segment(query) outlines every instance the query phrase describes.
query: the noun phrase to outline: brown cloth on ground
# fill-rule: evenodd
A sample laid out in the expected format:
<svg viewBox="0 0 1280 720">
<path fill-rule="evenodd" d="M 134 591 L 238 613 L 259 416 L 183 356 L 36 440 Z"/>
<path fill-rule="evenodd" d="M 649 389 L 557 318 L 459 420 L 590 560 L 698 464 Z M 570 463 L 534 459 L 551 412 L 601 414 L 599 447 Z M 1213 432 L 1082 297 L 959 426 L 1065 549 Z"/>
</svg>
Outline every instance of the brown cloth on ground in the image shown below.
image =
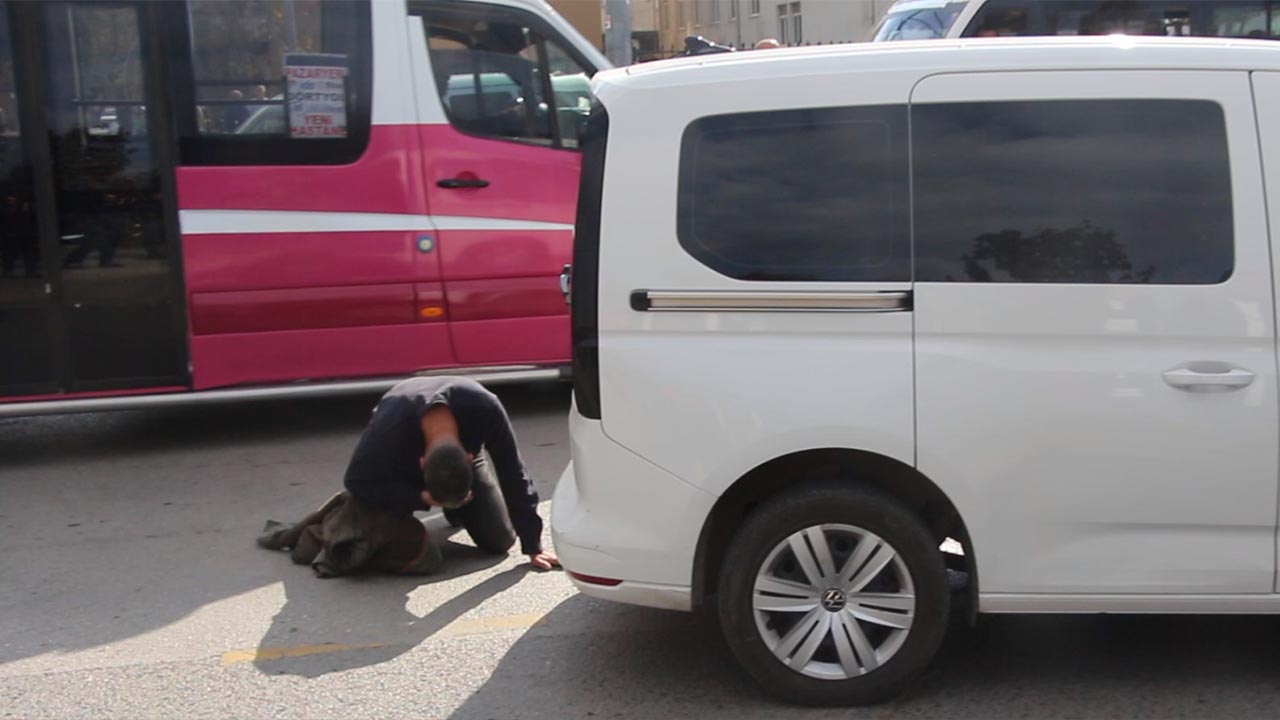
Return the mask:
<svg viewBox="0 0 1280 720">
<path fill-rule="evenodd" d="M 260 546 L 269 549 L 290 551 L 292 560 L 298 564 L 310 564 L 318 577 L 335 577 L 366 569 L 403 574 L 428 574 L 439 570 L 444 562 L 440 550 L 430 539 L 424 525 L 412 516 L 393 515 L 361 501 L 344 491 L 338 493 L 298 523 L 290 525 L 269 520 L 257 541 Z"/>
</svg>

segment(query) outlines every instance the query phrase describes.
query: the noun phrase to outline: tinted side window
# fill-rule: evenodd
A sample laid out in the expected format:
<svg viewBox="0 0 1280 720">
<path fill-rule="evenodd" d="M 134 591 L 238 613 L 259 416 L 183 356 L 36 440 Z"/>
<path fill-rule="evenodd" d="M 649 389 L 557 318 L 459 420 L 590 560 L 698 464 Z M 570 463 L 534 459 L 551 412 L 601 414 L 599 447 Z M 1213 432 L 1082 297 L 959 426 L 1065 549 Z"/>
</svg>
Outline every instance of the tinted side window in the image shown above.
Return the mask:
<svg viewBox="0 0 1280 720">
<path fill-rule="evenodd" d="M 176 102 L 180 116 L 182 161 L 186 164 L 338 164 L 352 162 L 362 154 L 369 134 L 371 99 L 371 53 L 368 3 L 345 0 L 188 0 L 189 47 L 179 66 L 190 72 L 191 82 Z"/>
<path fill-rule="evenodd" d="M 436 87 L 451 124 L 464 133 L 552 147 L 577 147 L 592 105 L 588 85 L 592 69 L 564 46 L 536 17 L 518 10 L 497 6 L 431 3 L 414 10 L 423 16 Z"/>
<path fill-rule="evenodd" d="M 993 282 L 1213 284 L 1225 281 L 1233 270 L 1233 216 L 1226 132 L 1221 106 L 1207 101 L 1155 100 L 1106 100 L 1098 101 L 1010 102 L 923 105 L 912 108 L 915 217 L 916 279 L 922 281 Z"/>
<path fill-rule="evenodd" d="M 684 133 L 681 152 L 678 197 L 678 240 L 688 253 L 718 272 L 737 279 L 783 281 L 892 281 L 909 279 L 909 223 L 907 203 L 906 109 L 900 106 L 783 111 L 707 117 L 693 122 Z"/>
</svg>

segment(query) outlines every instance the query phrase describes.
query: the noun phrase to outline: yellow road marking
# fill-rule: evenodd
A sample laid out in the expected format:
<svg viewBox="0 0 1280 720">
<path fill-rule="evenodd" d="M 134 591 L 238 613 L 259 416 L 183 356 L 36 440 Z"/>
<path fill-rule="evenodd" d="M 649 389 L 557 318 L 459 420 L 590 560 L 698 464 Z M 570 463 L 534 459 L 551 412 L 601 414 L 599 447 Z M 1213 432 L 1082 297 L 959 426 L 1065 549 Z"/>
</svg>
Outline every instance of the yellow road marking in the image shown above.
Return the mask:
<svg viewBox="0 0 1280 720">
<path fill-rule="evenodd" d="M 229 651 L 221 656 L 221 665 L 225 667 L 248 662 L 254 662 L 385 647 L 393 643 L 346 644 L 327 643 L 316 645 L 285 646 Z M 531 613 L 514 615 L 457 620 L 436 633 L 435 637 L 457 637 L 482 634 L 504 630 L 525 629 L 532 627 L 544 618 L 542 614 Z"/>
<path fill-rule="evenodd" d="M 388 643 L 377 643 L 353 645 L 328 643 L 317 645 L 306 645 L 231 651 L 223 654 L 221 661 L 223 667 L 234 665 L 239 663 L 281 659 L 286 658 L 382 647 Z"/>
</svg>

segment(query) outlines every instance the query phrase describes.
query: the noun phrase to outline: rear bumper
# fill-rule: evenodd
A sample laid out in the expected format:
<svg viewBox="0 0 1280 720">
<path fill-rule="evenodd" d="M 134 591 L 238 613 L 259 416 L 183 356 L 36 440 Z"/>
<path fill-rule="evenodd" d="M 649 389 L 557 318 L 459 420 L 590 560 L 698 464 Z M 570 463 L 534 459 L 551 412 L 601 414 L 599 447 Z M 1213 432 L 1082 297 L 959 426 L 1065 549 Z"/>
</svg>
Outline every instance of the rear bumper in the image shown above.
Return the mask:
<svg viewBox="0 0 1280 720">
<path fill-rule="evenodd" d="M 687 612 L 692 610 L 692 594 L 689 585 L 673 585 L 624 580 L 618 575 L 628 572 L 617 558 L 600 548 L 599 544 L 587 545 L 592 537 L 600 537 L 601 529 L 592 527 L 589 523 L 590 511 L 582 505 L 577 489 L 573 465 L 571 461 L 559 480 L 552 504 L 552 533 L 556 551 L 572 582 L 582 593 L 594 597 L 624 603 Z M 577 577 L 582 575 L 601 580 L 609 579 L 609 584 Z M 602 572 L 616 573 L 612 575 L 598 575 Z"/>
<path fill-rule="evenodd" d="M 585 594 L 619 602 L 683 611 L 692 610 L 691 580 L 698 536 L 716 498 L 655 466 L 605 437 L 600 422 L 581 417 L 574 409 L 570 421 L 574 457 L 560 479 L 551 504 L 551 530 L 557 554 L 576 586 Z"/>
</svg>

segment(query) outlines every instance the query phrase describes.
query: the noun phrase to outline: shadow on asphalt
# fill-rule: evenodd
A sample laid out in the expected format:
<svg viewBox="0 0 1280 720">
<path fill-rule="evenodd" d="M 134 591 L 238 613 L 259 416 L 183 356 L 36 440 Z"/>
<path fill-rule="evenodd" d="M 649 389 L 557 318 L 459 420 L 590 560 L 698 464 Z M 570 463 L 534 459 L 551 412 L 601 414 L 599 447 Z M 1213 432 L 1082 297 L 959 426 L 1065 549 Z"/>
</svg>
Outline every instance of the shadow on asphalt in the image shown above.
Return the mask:
<svg viewBox="0 0 1280 720">
<path fill-rule="evenodd" d="M 0 456 L 4 468 L 38 467 L 70 462 L 91 462 L 106 457 L 118 459 L 179 451 L 214 450 L 267 440 L 274 443 L 295 438 L 336 435 L 345 437 L 361 431 L 381 394 L 374 393 L 335 397 L 253 401 L 193 407 L 176 407 L 74 415 L 0 419 Z M 517 385 L 496 386 L 493 390 L 513 417 L 524 413 L 569 412 L 570 386 L 560 381 Z"/>
<path fill-rule="evenodd" d="M 444 572 L 438 575 L 408 577 L 378 574 L 364 574 L 346 578 L 318 579 L 307 566 L 292 566 L 283 573 L 286 602 L 273 619 L 271 626 L 262 639 L 255 665 L 264 674 L 315 678 L 326 674 L 384 663 L 410 650 L 486 600 L 518 583 L 529 570 L 526 564 L 496 574 L 442 603 L 422 618 L 413 614 L 405 607 L 410 593 L 424 585 L 447 581 L 493 567 L 507 558 L 484 554 L 472 546 L 447 541 L 441 544 L 446 563 Z M 272 651 L 281 648 L 313 647 L 329 643 L 342 645 L 349 636 L 357 645 L 371 637 L 394 638 L 376 647 L 291 658 L 272 658 Z M 428 519 L 429 531 L 436 542 L 450 530 L 439 516 Z"/>
<path fill-rule="evenodd" d="M 344 435 L 360 432 L 378 395 L 364 395 L 321 399 L 312 398 L 290 401 L 267 401 L 184 408 L 164 408 L 81 415 L 57 416 L 0 420 L 0 453 L 7 468 L 39 467 L 74 461 L 88 463 L 103 459 L 143 459 L 154 454 L 214 450 L 265 441 L 277 442 L 298 437 Z"/>
<path fill-rule="evenodd" d="M 1280 621 L 1270 617 L 1200 616 L 985 616 L 977 628 L 952 632 L 932 669 L 897 701 L 866 708 L 800 708 L 783 705 L 766 696 L 741 671 L 711 622 L 689 615 L 610 605 L 577 595 L 561 604 L 511 648 L 486 684 L 452 715 L 453 720 L 539 718 L 802 718 L 1193 717 L 1273 717 L 1280 702 Z"/>
<path fill-rule="evenodd" d="M 290 603 L 263 643 L 277 643 L 310 612 L 342 627 L 364 627 L 339 615 L 361 615 L 353 596 L 390 618 L 403 617 L 403 595 L 417 585 L 382 586 L 376 581 L 337 584 L 313 579 L 309 569 L 294 567 L 283 553 L 276 563 L 253 542 L 266 518 L 304 512 L 339 488 L 346 462 L 378 396 L 372 395 L 0 420 L 0 662 L 97 647 L 161 629 L 215 603 L 285 580 Z M 568 412 L 569 388 L 561 382 L 496 388 L 519 430 L 524 418 L 550 418 Z M 544 442 L 521 450 L 538 467 L 539 491 L 549 493 L 569 453 L 562 435 L 543 431 Z M 488 559 L 460 558 L 474 570 L 487 567 Z M 321 596 L 311 597 L 315 583 L 329 586 Z"/>
</svg>

